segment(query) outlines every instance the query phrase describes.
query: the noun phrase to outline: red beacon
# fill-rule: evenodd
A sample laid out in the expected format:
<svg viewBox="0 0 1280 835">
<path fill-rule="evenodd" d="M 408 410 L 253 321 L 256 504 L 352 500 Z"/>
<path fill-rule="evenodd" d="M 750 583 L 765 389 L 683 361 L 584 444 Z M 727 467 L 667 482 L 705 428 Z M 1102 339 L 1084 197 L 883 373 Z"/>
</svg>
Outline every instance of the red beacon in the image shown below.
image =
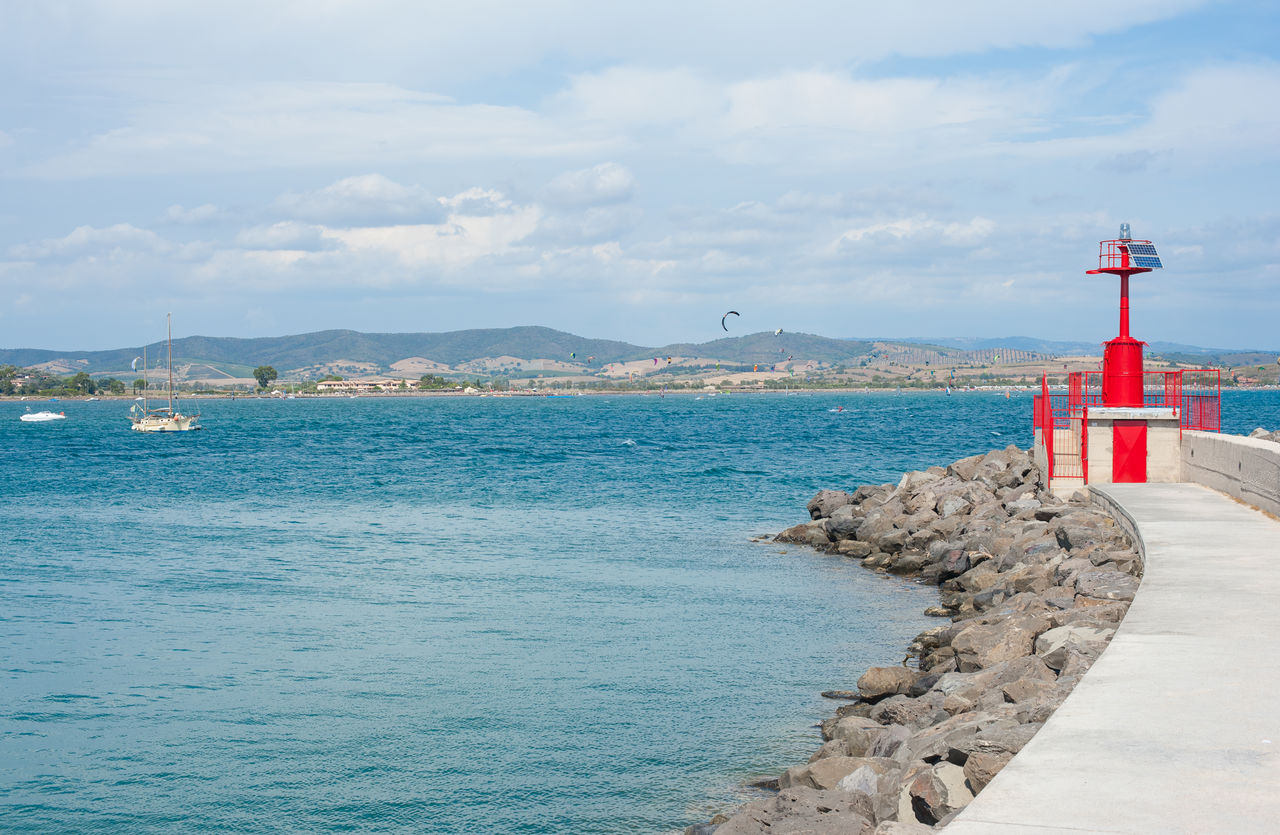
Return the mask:
<svg viewBox="0 0 1280 835">
<path fill-rule="evenodd" d="M 1122 223 L 1118 239 L 1100 241 L 1099 249 L 1099 266 L 1086 274 L 1107 274 L 1120 276 L 1120 311 L 1119 336 L 1105 344 L 1103 368 L 1102 395 L 1103 405 L 1118 407 L 1142 407 L 1144 403 L 1143 368 L 1143 342 L 1133 339 L 1130 334 L 1129 297 L 1129 280 L 1132 275 L 1149 272 L 1162 268 L 1161 260 L 1150 240 L 1133 240 L 1128 223 Z"/>
</svg>

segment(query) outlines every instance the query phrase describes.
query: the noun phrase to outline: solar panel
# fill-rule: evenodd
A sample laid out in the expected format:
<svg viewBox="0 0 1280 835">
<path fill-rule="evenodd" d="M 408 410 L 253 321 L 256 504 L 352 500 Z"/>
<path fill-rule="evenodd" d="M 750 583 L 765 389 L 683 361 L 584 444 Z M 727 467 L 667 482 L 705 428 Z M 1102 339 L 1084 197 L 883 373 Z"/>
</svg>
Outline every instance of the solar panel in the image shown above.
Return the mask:
<svg viewBox="0 0 1280 835">
<path fill-rule="evenodd" d="M 1143 255 L 1147 256 L 1158 257 L 1157 251 L 1153 245 L 1149 244 L 1129 244 L 1128 249 L 1131 255 Z"/>
<path fill-rule="evenodd" d="M 1139 255 L 1131 256 L 1131 262 L 1135 267 L 1150 269 L 1162 269 L 1162 264 L 1160 258 L 1155 256 Z"/>
</svg>

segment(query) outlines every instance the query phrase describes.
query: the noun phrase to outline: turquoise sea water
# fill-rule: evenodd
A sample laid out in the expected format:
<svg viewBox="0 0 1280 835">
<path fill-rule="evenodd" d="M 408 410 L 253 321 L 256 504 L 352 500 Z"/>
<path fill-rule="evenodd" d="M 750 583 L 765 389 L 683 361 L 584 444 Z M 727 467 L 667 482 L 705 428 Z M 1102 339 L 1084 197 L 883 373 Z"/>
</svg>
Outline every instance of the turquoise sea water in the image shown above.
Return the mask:
<svg viewBox="0 0 1280 835">
<path fill-rule="evenodd" d="M 16 420 L 26 404 L 0 402 L 0 830 L 25 832 L 348 831 L 579 833 L 672 831 L 743 798 L 742 782 L 802 761 L 817 745 L 813 724 L 834 709 L 818 691 L 850 687 L 866 665 L 898 663 L 935 591 L 874 574 L 841 559 L 749 539 L 805 519 L 804 503 L 818 488 L 895 480 L 900 472 L 1031 439 L 1029 396 L 832 394 L 507 399 L 366 399 L 203 401 L 205 432 L 150 437 L 129 431 L 124 402 L 60 403 L 67 421 L 30 425 Z M 1228 394 L 1226 428 L 1280 427 L 1280 394 Z"/>
</svg>

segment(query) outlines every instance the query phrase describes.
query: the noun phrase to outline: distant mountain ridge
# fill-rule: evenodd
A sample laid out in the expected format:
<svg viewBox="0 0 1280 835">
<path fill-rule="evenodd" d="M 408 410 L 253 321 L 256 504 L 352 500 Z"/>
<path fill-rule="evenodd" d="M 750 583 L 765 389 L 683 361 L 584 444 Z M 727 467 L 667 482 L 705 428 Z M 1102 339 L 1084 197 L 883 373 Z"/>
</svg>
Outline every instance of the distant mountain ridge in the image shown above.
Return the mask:
<svg viewBox="0 0 1280 835">
<path fill-rule="evenodd" d="M 258 365 L 272 365 L 282 374 L 311 379 L 336 368 L 343 375 L 387 374 L 395 364 L 418 358 L 465 374 L 464 364 L 509 357 L 527 361 L 549 360 L 593 373 L 604 365 L 671 357 L 746 365 L 770 365 L 794 358 L 834 366 L 860 362 L 871 356 L 897 355 L 902 360 L 922 362 L 947 356 L 989 363 L 999 351 L 1022 352 L 1025 360 L 1067 355 L 1100 355 L 1100 344 L 1046 341 L 1028 337 L 974 338 L 837 339 L 803 333 L 758 333 L 724 337 L 704 343 L 681 343 L 652 348 L 614 340 L 587 338 L 541 326 L 526 326 L 500 329 L 476 329 L 437 333 L 365 333 L 349 330 L 331 330 L 275 337 L 248 338 L 193 336 L 173 340 L 175 363 L 202 369 L 186 376 L 245 378 Z M 60 351 L 40 349 L 0 349 L 0 364 L 43 368 L 62 374 L 84 371 L 96 375 L 129 376 L 133 359 L 143 354 L 144 346 L 99 351 Z M 1214 356 L 1252 356 L 1251 352 L 1224 352 L 1170 343 L 1154 343 L 1149 353 L 1168 353 L 1207 361 Z M 163 341 L 145 346 L 152 369 L 164 354 Z"/>
</svg>

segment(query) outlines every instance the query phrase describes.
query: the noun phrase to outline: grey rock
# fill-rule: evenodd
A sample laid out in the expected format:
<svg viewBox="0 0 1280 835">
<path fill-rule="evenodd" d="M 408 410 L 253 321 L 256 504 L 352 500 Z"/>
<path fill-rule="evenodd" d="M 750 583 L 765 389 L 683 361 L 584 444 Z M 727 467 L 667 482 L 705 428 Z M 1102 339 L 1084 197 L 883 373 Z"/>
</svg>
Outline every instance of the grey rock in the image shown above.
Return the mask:
<svg viewBox="0 0 1280 835">
<path fill-rule="evenodd" d="M 902 574 L 915 574 L 920 572 L 928 563 L 927 555 L 921 552 L 904 551 L 896 556 L 889 567 L 893 573 Z"/>
<path fill-rule="evenodd" d="M 902 666 L 870 667 L 858 680 L 857 685 L 859 692 L 865 700 L 875 700 L 890 696 L 908 693 L 915 681 L 921 677 L 921 673 Z"/>
<path fill-rule="evenodd" d="M 878 548 L 882 551 L 893 554 L 900 552 L 903 548 L 909 537 L 908 532 L 895 526 L 877 537 L 874 541 Z"/>
<path fill-rule="evenodd" d="M 848 539 L 854 536 L 862 521 L 862 517 L 858 515 L 852 505 L 844 505 L 836 509 L 827 519 L 826 528 L 832 539 Z"/>
<path fill-rule="evenodd" d="M 900 695 L 889 697 L 878 703 L 871 710 L 870 717 L 884 725 L 898 724 L 913 727 L 919 727 L 927 724 L 940 708 L 923 700 Z"/>
<path fill-rule="evenodd" d="M 784 530 L 775 537 L 775 541 L 807 545 L 815 547 L 824 547 L 830 544 L 831 540 L 827 533 L 825 524 L 822 520 L 814 522 L 803 523 Z"/>
<path fill-rule="evenodd" d="M 1071 624 L 1049 629 L 1038 637 L 1035 643 L 1035 652 L 1051 669 L 1062 670 L 1068 659 L 1068 651 L 1074 650 L 1090 658 L 1097 658 L 1115 633 L 1115 629 L 1081 624 Z"/>
<path fill-rule="evenodd" d="M 843 757 L 837 756 L 818 760 L 807 764 L 790 768 L 779 777 L 779 788 L 783 789 L 800 786 L 821 790 L 834 789 L 841 780 L 867 763 L 868 759 L 864 757 Z"/>
<path fill-rule="evenodd" d="M 853 501 L 854 497 L 846 492 L 838 490 L 821 490 L 807 503 L 806 508 L 810 514 L 811 519 L 815 520 L 831 516 L 836 509 L 843 506 L 850 505 Z"/>
<path fill-rule="evenodd" d="M 858 559 L 862 559 L 868 556 L 872 553 L 872 548 L 870 544 L 854 539 L 846 539 L 837 543 L 836 552 L 840 555 Z"/>
<path fill-rule="evenodd" d="M 996 774 L 1011 760 L 1013 755 L 1007 752 L 991 752 L 979 751 L 969 756 L 964 765 L 963 769 L 964 775 L 969 787 L 974 794 L 981 792 Z"/>
<path fill-rule="evenodd" d="M 912 809 L 918 822 L 934 824 L 951 812 L 964 808 L 974 797 L 967 785 L 963 768 L 947 761 L 932 766 L 915 777 L 909 788 Z"/>
<path fill-rule="evenodd" d="M 886 821 L 879 824 L 874 831 L 873 835 L 929 835 L 935 831 L 933 827 L 928 825 L 917 822 Z"/>
<path fill-rule="evenodd" d="M 994 624 L 981 624 L 967 627 L 954 638 L 951 645 L 956 654 L 959 669 L 963 672 L 970 672 L 1032 653 L 1035 638 L 1050 627 L 1049 619 L 1035 615 L 1018 615 Z"/>
<path fill-rule="evenodd" d="M 1118 571 L 1095 570 L 1082 572 L 1078 577 L 1075 584 L 1077 593 L 1085 596 L 1103 600 L 1132 601 L 1138 589 L 1138 580 L 1132 576 Z"/>
<path fill-rule="evenodd" d="M 959 496 L 952 494 L 942 498 L 937 502 L 936 511 L 941 518 L 949 518 L 959 514 L 967 513 L 972 507 L 971 503 Z"/>
<path fill-rule="evenodd" d="M 945 552 L 942 562 L 942 579 L 948 579 L 962 575 L 971 568 L 970 558 L 964 550 L 957 548 L 951 548 Z"/>
<path fill-rule="evenodd" d="M 800 786 L 782 789 L 776 796 L 747 804 L 715 830 L 716 835 L 807 835 L 818 832 L 834 835 L 869 835 L 874 831 L 872 821 L 863 814 L 867 805 L 865 799 L 853 793 L 834 791 L 820 791 Z"/>
</svg>

